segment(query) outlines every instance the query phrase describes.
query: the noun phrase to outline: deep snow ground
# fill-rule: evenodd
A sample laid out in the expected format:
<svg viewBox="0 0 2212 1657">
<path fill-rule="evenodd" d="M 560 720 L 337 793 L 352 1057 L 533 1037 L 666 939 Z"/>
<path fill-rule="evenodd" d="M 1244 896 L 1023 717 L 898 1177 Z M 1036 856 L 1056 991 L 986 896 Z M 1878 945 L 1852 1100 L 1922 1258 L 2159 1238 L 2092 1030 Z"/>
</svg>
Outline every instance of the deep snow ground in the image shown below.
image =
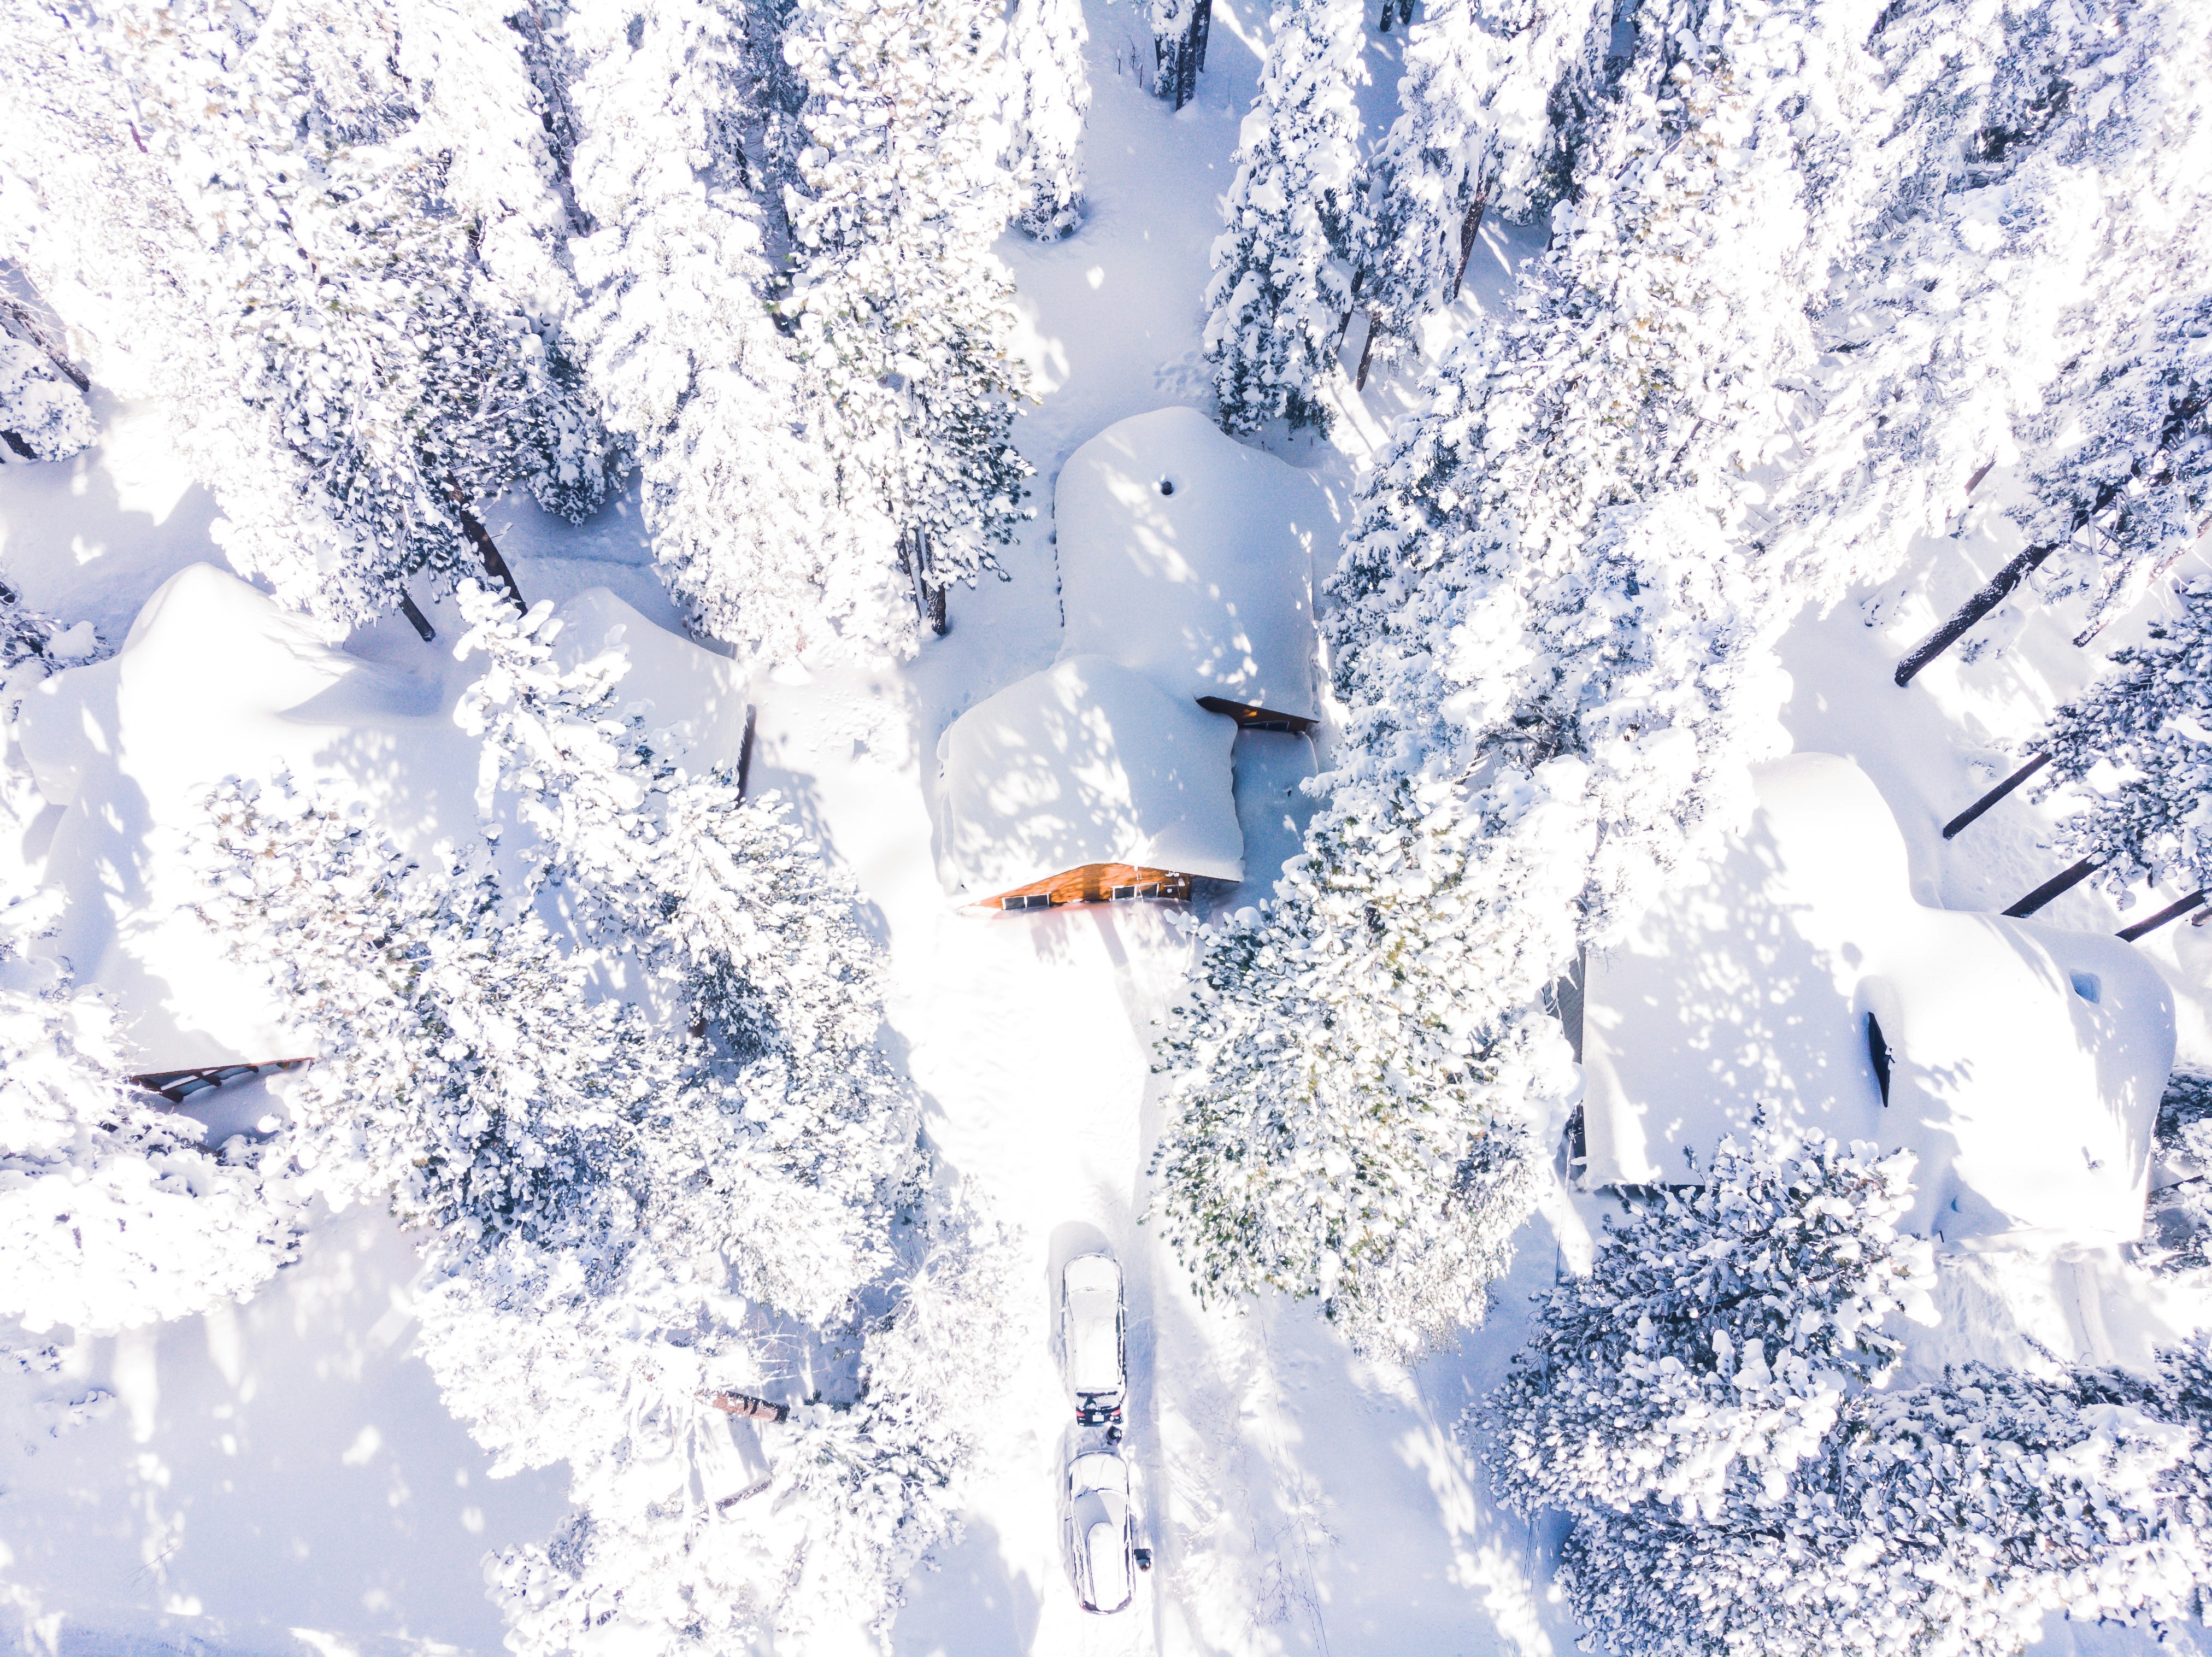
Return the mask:
<svg viewBox="0 0 2212 1657">
<path fill-rule="evenodd" d="M 1042 403 L 1020 425 L 1040 514 L 996 581 L 952 595 L 953 633 L 902 667 L 812 667 L 762 680 L 758 769 L 857 877 L 894 972 L 888 1046 L 923 1090 L 928 1129 L 948 1163 L 1023 1240 L 1033 1332 L 961 1543 L 914 1582 L 894 1639 L 901 1654 L 1388 1653 L 1552 1657 L 1576 1645 L 1549 1586 L 1550 1538 L 1493 1511 L 1452 1423 L 1520 1344 L 1527 1299 L 1551 1281 L 1556 1243 L 1546 1222 L 1532 1223 L 1492 1325 L 1410 1376 L 1361 1365 L 1300 1305 L 1203 1308 L 1140 1220 L 1157 1121 L 1150 1045 L 1189 947 L 1164 911 L 1137 907 L 1014 918 L 952 915 L 936 888 L 928 807 L 936 736 L 965 707 L 1050 661 L 1060 645 L 1049 503 L 1059 462 L 1110 421 L 1198 393 L 1199 296 L 1266 17 L 1259 0 L 1218 0 L 1211 62 L 1197 104 L 1176 116 L 1134 85 L 1133 5 L 1092 6 L 1091 220 L 1058 246 L 1006 241 Z M 319 1225 L 303 1261 L 244 1307 L 124 1341 L 88 1343 L 42 1392 L 64 1400 L 105 1386 L 114 1405 L 58 1436 L 11 1382 L 0 1393 L 0 1617 L 31 1651 L 495 1652 L 500 1628 L 478 1580 L 484 1550 L 550 1531 L 563 1509 L 558 1471 L 494 1483 L 406 1348 L 410 1252 L 386 1220 L 359 1210 Z M 2017 798 L 1948 846 L 1939 824 L 1987 783 L 1974 770 L 2090 669 L 2061 618 L 2029 613 L 2005 655 L 1940 665 L 1905 693 L 1887 679 L 1898 651 L 1979 580 L 2002 550 L 1977 541 L 1933 548 L 1877 630 L 1849 605 L 1796 629 L 1784 651 L 1796 688 L 1784 720 L 1798 745 L 1851 754 L 1873 775 L 1905 826 L 1925 898 L 1960 907 L 1999 907 L 2056 866 L 2034 844 L 2042 813 Z M 118 640 L 145 595 L 182 563 L 206 557 L 213 502 L 164 459 L 153 411 L 112 408 L 108 445 L 74 466 L 0 469 L 0 562 L 31 601 Z M 1069 1416 L 1047 1339 L 1058 1262 L 1103 1240 L 1127 1270 L 1133 1391 L 1128 1439 L 1142 1533 L 1159 1558 L 1130 1614 L 1102 1620 L 1077 1611 L 1060 1546 L 1056 1498 Z M 2112 1346 L 2135 1292 L 2113 1261 L 1991 1261 L 1958 1276 L 1956 1338 L 1978 1346 L 2000 1320 L 2067 1351 Z M 534 600 L 602 584 L 671 625 L 629 497 L 577 531 L 519 506 L 486 515 Z M 1330 441 L 1271 439 L 1268 447 L 1314 471 L 1340 504 L 1410 387 L 1381 372 Z M 1247 736 L 1238 755 L 1239 813 L 1286 853 L 1306 805 L 1284 791 L 1310 762 L 1288 739 Z M 2182 925 L 2147 945 L 2178 986 L 2185 1057 L 2212 1062 L 2211 934 Z M 1493 304 L 1540 235 L 1489 226 L 1457 323 Z M 1370 126 L 1394 97 L 1397 41 L 1371 33 Z M 2137 1650 L 2142 1636 L 2056 1626 L 2046 1652 Z M 396 619 L 353 642 L 360 653 L 404 664 L 422 648 Z M 2118 925 L 2107 898 L 2082 890 L 2051 912 L 2068 925 Z M 1266 885 L 1255 834 L 1250 889 Z"/>
</svg>

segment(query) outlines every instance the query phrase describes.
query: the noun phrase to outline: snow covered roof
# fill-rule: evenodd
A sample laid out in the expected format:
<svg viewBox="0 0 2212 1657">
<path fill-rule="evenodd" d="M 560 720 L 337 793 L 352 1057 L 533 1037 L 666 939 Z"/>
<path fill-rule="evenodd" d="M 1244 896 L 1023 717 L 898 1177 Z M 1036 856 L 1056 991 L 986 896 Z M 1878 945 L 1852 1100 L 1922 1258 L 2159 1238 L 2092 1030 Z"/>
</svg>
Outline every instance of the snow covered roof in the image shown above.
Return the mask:
<svg viewBox="0 0 2212 1657">
<path fill-rule="evenodd" d="M 1066 463 L 1056 483 L 1055 513 L 1066 629 L 1062 657 L 1106 655 L 1153 678 L 1163 688 L 1194 700 L 1206 696 L 1305 719 L 1316 715 L 1310 573 L 1315 551 L 1333 546 L 1339 529 L 1328 496 L 1309 474 L 1227 436 L 1193 409 L 1170 408 L 1123 419 L 1085 443 Z"/>
<path fill-rule="evenodd" d="M 1001 691 L 959 717 L 939 740 L 939 850 L 940 874 L 949 894 L 980 900 L 1081 866 L 1120 862 L 1235 881 L 1242 878 L 1242 842 L 1231 790 L 1232 722 L 1170 694 L 1137 672 L 1099 655 L 1067 658 Z"/>
<path fill-rule="evenodd" d="M 1762 1100 L 1806 1128 L 1917 1154 L 1916 1229 L 1951 1238 L 2034 1232 L 2084 1240 L 2131 1240 L 2142 1228 L 2151 1126 L 2175 1050 L 2172 1001 L 2158 972 L 2135 948 L 2117 940 L 1984 914 L 1927 909 L 1911 899 L 1905 843 L 1884 801 L 1858 767 L 1833 755 L 1799 754 L 1758 769 L 1755 819 L 1710 880 L 1671 894 L 1617 947 L 1590 957 L 1584 1005 L 1585 1126 L 1591 1185 L 1683 1180 L 1686 1148 L 1705 1166 L 1722 1136 L 1743 1133 Z M 1887 1104 L 1875 1067 L 1869 1016 L 1888 1052 Z"/>
</svg>

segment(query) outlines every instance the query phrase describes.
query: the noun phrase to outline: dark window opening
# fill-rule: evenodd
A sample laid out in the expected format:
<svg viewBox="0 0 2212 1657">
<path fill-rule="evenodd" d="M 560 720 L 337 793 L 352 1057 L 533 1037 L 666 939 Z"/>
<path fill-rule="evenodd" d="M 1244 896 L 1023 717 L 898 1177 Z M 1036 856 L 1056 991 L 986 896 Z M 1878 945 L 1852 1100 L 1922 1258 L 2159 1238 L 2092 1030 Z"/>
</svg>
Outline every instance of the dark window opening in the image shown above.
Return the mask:
<svg viewBox="0 0 2212 1657">
<path fill-rule="evenodd" d="M 1003 910 L 1012 911 L 1047 908 L 1052 905 L 1049 893 L 1032 893 L 1008 896 L 1001 900 Z"/>
<path fill-rule="evenodd" d="M 1866 1017 L 1866 1029 L 1869 1053 L 1876 1077 L 1882 1103 L 1886 1108 L 1889 1102 L 1891 1088 L 1892 1061 L 1891 1051 L 1877 1020 L 1871 1013 Z"/>
<path fill-rule="evenodd" d="M 1158 483 L 1159 492 L 1164 496 L 1170 496 L 1175 494 L 1176 486 L 1172 478 L 1162 478 Z"/>
</svg>

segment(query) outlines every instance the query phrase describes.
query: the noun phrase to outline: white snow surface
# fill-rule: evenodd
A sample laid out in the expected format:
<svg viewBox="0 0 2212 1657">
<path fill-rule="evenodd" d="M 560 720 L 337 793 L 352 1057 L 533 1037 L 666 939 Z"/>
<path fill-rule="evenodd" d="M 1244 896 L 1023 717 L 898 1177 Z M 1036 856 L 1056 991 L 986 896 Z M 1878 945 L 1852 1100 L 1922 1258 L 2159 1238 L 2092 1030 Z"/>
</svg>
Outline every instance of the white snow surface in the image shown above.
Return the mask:
<svg viewBox="0 0 2212 1657">
<path fill-rule="evenodd" d="M 963 715 L 941 738 L 940 857 L 946 892 L 973 901 L 1087 864 L 1126 863 L 1231 881 L 1243 878 L 1243 842 L 1231 786 L 1231 756 L 1237 733 L 1232 721 L 1166 692 L 1150 679 L 1105 656 L 1080 655 L 1020 680 Z"/>
<path fill-rule="evenodd" d="M 1328 497 L 1312 476 L 1226 436 L 1195 409 L 1166 408 L 1115 422 L 1068 458 L 1054 488 L 1054 516 L 1066 625 L 1062 656 L 1104 654 L 1152 678 L 1165 690 L 1195 699 L 1205 696 L 1310 720 L 1316 716 L 1311 570 L 1316 552 L 1333 557 L 1337 527 Z"/>
<path fill-rule="evenodd" d="M 1151 1046 L 1190 958 L 1186 936 L 1158 909 L 1121 905 L 990 923 L 947 910 L 933 852 L 937 739 L 968 708 L 1052 661 L 1063 645 L 1049 526 L 1042 518 L 1001 556 L 1012 580 L 953 593 L 953 631 L 904 667 L 815 664 L 750 686 L 762 710 L 755 772 L 856 877 L 892 965 L 889 1051 L 923 1092 L 928 1134 L 949 1168 L 1024 1249 L 1036 1339 L 1015 1375 L 959 1540 L 913 1581 L 891 1641 L 899 1657 L 1129 1653 L 1565 1657 L 1577 1640 L 1551 1581 L 1559 1534 L 1498 1513 L 1455 1421 L 1522 1344 L 1528 1301 L 1588 1238 L 1564 1208 L 1528 1226 L 1489 1325 L 1412 1373 L 1360 1362 L 1302 1305 L 1204 1306 L 1142 1221 L 1158 1123 Z M 76 1342 L 53 1377 L 0 1379 L 0 1646 L 50 1657 L 262 1652 L 293 1657 L 494 1656 L 502 1632 L 480 1582 L 484 1550 L 548 1536 L 564 1513 L 561 1469 L 495 1481 L 408 1349 L 415 1259 L 388 1218 L 358 1209 L 318 1222 L 302 1259 L 246 1305 L 117 1339 Z M 1250 0 L 1218 0 L 1199 101 L 1176 115 L 1137 84 L 1152 64 L 1144 8 L 1091 5 L 1090 218 L 1060 243 L 1006 240 L 1039 405 L 1016 428 L 1042 493 L 1078 446 L 1119 421 L 1204 394 L 1198 305 L 1267 18 Z M 1873 779 L 1904 832 L 1918 903 L 1987 911 L 2052 874 L 2045 807 L 2018 795 L 1955 843 L 1936 827 L 2014 763 L 2011 746 L 2157 609 L 2077 651 L 2078 612 L 2014 606 L 2004 652 L 1946 657 L 1902 694 L 1887 679 L 1896 655 L 2017 549 L 1969 533 L 1926 547 L 1872 622 L 1854 606 L 1803 620 L 1784 642 L 1796 746 L 1850 756 Z M 95 386 L 102 444 L 71 462 L 0 468 L 0 564 L 31 603 L 115 640 L 159 582 L 210 549 L 214 502 L 162 441 L 159 410 L 117 405 Z M 1943 1325 L 1915 1343 L 1916 1362 L 2137 1358 L 2203 1313 L 2179 1286 L 2151 1282 L 2110 1247 L 2061 1253 L 2000 1247 L 1939 1255 Z M 1124 1266 L 1129 1324 L 1128 1459 L 1139 1542 L 1158 1551 L 1127 1613 L 1088 1617 L 1075 1606 L 1062 1522 L 1073 1413 L 1048 1332 L 1066 1259 L 1109 1246 Z M 483 511 L 532 600 L 605 586 L 665 628 L 676 619 L 649 567 L 634 491 L 573 531 L 521 499 Z M 1251 878 L 1227 903 L 1255 901 L 1295 840 L 1305 740 L 1243 732 L 1232 753 Z M 1385 363 L 1328 442 L 1267 432 L 1266 448 L 1310 475 L 1340 524 L 1352 480 L 1413 388 Z M 2212 931 L 2180 924 L 2142 945 L 2173 990 L 2184 1052 L 2212 1065 Z M 1459 303 L 1425 330 L 1431 350 L 1490 315 L 1540 239 L 1492 216 Z M 396 618 L 354 636 L 344 654 L 432 684 L 444 711 L 471 674 L 450 661 L 457 618 L 434 606 L 441 643 L 427 648 Z M 2202 1630 L 2149 1633 L 2051 1621 L 2042 1657 L 2203 1651 Z M 162 924 L 154 905 L 108 901 L 98 858 L 48 866 L 105 938 Z M 1404 31 L 1380 34 L 1368 13 L 1367 130 L 1388 124 Z M 2106 894 L 2082 886 L 2052 907 L 2058 924 L 2108 931 L 2121 921 Z M 154 889 L 169 878 L 157 843 L 124 834 L 116 873 Z M 173 812 L 171 798 L 132 802 L 110 730 L 94 770 L 122 811 Z M 473 757 L 435 783 L 460 819 L 427 815 L 410 832 L 472 819 Z M 251 1124 L 270 1102 L 256 1083 L 222 1093 L 209 1109 Z M 189 670 L 225 676 L 222 644 L 206 642 Z M 417 781 L 443 763 L 394 742 Z M 185 981 L 156 986 L 188 1017 Z M 1994 514 L 1999 469 L 1972 515 Z"/>
<path fill-rule="evenodd" d="M 1680 1181 L 1731 1132 L 1742 1142 L 1762 1101 L 1804 1130 L 1913 1150 L 1919 1161 L 1911 1229 L 1949 1239 L 2032 1233 L 2070 1244 L 2133 1240 L 2141 1232 L 2152 1124 L 2174 1051 L 2172 999 L 2153 965 L 2117 938 L 1993 916 L 1928 908 L 1912 899 L 1905 844 L 1888 807 L 1864 771 L 1838 756 L 1800 752 L 1757 769 L 1755 817 L 1709 878 L 1679 887 L 1613 948 L 1589 959 L 1584 1012 L 1585 1118 L 1591 1185 Z M 1893 1058 L 1886 1105 L 1869 1046 L 1868 1018 L 1875 1019 Z"/>
</svg>

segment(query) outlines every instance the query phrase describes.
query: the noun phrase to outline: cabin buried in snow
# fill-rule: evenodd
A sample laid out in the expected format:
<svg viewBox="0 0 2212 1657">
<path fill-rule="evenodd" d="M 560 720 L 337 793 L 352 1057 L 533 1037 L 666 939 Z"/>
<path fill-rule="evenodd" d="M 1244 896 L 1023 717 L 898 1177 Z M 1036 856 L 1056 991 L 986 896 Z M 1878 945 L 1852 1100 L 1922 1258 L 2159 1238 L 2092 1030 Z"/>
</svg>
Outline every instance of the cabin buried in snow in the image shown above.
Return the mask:
<svg viewBox="0 0 2212 1657">
<path fill-rule="evenodd" d="M 1172 408 L 1122 420 L 1083 445 L 1063 466 L 1054 496 L 1066 635 L 1055 665 L 1002 691 L 957 720 L 939 741 L 939 862 L 946 892 L 964 904 L 1018 910 L 1135 899 L 1188 899 L 1197 880 L 1241 880 L 1244 848 L 1235 803 L 1231 754 L 1239 729 L 1304 734 L 1318 716 L 1311 575 L 1314 545 L 1336 533 L 1328 498 L 1306 473 L 1224 436 L 1194 410 Z"/>
<path fill-rule="evenodd" d="M 1904 837 L 1873 783 L 1847 758 L 1802 752 L 1756 769 L 1756 812 L 1708 878 L 1672 892 L 1616 946 L 1589 956 L 1582 1024 L 1588 1187 L 1696 1183 L 1723 1136 L 1747 1137 L 1760 1105 L 1802 1131 L 1915 1152 L 1913 1229 L 1944 1239 L 2095 1246 L 2131 1241 L 2142 1231 L 2153 1125 L 2176 1047 L 2173 1001 L 2157 970 L 2127 942 L 2000 916 L 1927 907 L 1913 899 Z"/>
</svg>

